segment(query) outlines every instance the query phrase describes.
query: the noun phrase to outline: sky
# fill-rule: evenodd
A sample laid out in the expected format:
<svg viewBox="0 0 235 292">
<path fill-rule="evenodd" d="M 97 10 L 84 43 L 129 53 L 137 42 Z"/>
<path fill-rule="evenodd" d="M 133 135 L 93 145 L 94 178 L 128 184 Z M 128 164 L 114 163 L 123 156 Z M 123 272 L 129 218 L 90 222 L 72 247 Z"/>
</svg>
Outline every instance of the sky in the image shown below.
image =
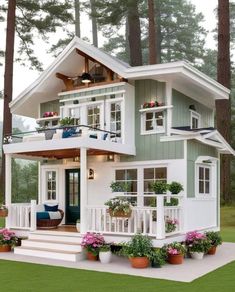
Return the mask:
<svg viewBox="0 0 235 292">
<path fill-rule="evenodd" d="M 215 48 L 215 42 L 213 38 L 212 30 L 216 27 L 216 19 L 214 11 L 217 5 L 218 0 L 190 0 L 196 7 L 196 12 L 202 12 L 205 17 L 205 21 L 201 24 L 207 29 L 208 32 L 206 40 L 206 46 L 209 48 Z M 19 94 L 39 76 L 39 72 L 30 70 L 26 67 L 22 66 L 18 63 L 14 63 L 13 99 Z M 40 57 L 43 61 L 44 69 L 51 64 L 54 58 L 45 51 L 49 48 L 42 42 L 38 42 L 35 51 Z M 91 36 L 91 24 L 88 18 L 84 16 L 81 21 L 81 25 L 82 37 L 87 36 Z M 4 50 L 5 44 L 5 23 L 0 23 L 0 49 Z M 3 87 L 4 66 L 0 66 L 0 89 Z M 2 118 L 2 110 L 0 110 L 0 121 Z M 2 101 L 0 101 L 0 109 L 2 109 Z M 26 124 L 30 124 L 32 121 L 26 121 Z M 0 0 L 0 4 L 6 1 Z"/>
</svg>

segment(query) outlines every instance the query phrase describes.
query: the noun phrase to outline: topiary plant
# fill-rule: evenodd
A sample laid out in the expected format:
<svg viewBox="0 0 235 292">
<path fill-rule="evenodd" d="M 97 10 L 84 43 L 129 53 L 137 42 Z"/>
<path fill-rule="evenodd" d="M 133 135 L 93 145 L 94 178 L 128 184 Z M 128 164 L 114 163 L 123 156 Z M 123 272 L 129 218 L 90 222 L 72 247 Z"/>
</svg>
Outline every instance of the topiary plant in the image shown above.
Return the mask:
<svg viewBox="0 0 235 292">
<path fill-rule="evenodd" d="M 156 194 L 165 194 L 168 188 L 168 186 L 166 182 L 162 181 L 157 181 L 153 183 L 152 183 L 151 187 L 152 189 L 155 193 Z"/>
<path fill-rule="evenodd" d="M 182 184 L 181 184 L 177 182 L 173 181 L 172 183 L 168 185 L 168 190 L 173 194 L 178 194 L 180 192 L 184 190 Z"/>
</svg>

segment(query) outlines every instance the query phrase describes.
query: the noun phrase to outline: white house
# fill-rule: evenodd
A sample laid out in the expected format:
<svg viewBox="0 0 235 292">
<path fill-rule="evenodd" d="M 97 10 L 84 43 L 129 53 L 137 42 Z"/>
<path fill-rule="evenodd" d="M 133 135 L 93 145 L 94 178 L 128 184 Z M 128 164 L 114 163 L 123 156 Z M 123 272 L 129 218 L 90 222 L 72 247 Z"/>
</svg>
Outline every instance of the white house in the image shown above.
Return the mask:
<svg viewBox="0 0 235 292">
<path fill-rule="evenodd" d="M 6 204 L 9 210 L 9 215 L 6 222 L 7 227 L 29 236 L 29 240 L 23 241 L 23 246 L 15 249 L 16 253 L 72 260 L 77 260 L 81 235 L 89 231 L 102 233 L 109 240 L 119 242 L 129 238 L 138 231 L 153 237 L 154 246 L 160 246 L 169 241 L 182 240 L 188 231 L 197 230 L 219 229 L 219 175 L 220 154 L 228 153 L 234 155 L 234 151 L 214 127 L 215 99 L 228 99 L 230 91 L 184 61 L 162 64 L 132 67 L 75 37 L 66 48 L 35 82 L 23 91 L 10 105 L 12 113 L 36 119 L 41 129 L 31 133 L 6 137 L 6 143 L 3 148 L 6 156 Z M 38 161 L 39 173 L 38 200 L 27 204 L 14 204 L 11 199 L 11 161 L 13 157 Z M 127 193 L 117 194 L 127 198 L 135 204 L 130 218 L 111 217 L 104 203 L 116 195 L 111 192 L 110 185 L 112 181 L 127 182 L 130 187 Z M 58 203 L 60 209 L 64 211 L 63 231 L 53 230 L 37 230 L 36 211 L 45 203 Z M 177 182 L 182 184 L 184 190 L 177 195 L 155 195 L 151 189 L 151 184 L 156 181 Z M 68 117 L 73 118 L 72 134 L 60 126 L 59 121 Z M 174 232 L 168 232 L 165 228 L 167 219 L 177 219 L 178 223 Z M 71 225 L 76 223 L 76 219 L 80 220 L 80 232 L 72 232 Z M 176 204 L 171 205 L 171 198 L 177 199 Z"/>
</svg>

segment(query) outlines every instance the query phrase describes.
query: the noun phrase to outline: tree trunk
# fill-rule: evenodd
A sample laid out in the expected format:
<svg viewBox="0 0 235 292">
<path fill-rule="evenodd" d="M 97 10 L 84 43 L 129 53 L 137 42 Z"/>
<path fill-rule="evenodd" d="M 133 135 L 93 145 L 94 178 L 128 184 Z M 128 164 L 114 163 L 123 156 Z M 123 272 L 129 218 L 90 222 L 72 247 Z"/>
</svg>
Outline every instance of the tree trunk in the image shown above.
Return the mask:
<svg viewBox="0 0 235 292">
<path fill-rule="evenodd" d="M 157 55 L 156 42 L 156 38 L 155 21 L 155 13 L 154 4 L 154 0 L 148 0 L 148 9 L 149 27 L 149 64 L 156 64 L 157 62 Z"/>
<path fill-rule="evenodd" d="M 141 40 L 141 36 L 140 23 L 138 7 L 138 2 L 140 1 L 132 0 L 127 0 L 127 6 L 128 11 L 127 12 L 127 16 L 129 27 L 129 32 L 128 39 L 130 50 L 130 65 L 133 66 L 140 66 L 142 65 L 142 61 Z"/>
<path fill-rule="evenodd" d="M 97 20 L 95 16 L 94 15 L 96 11 L 95 8 L 95 0 L 90 0 L 91 9 L 91 13 L 92 17 L 91 15 L 92 25 L 92 29 L 93 45 L 96 47 L 98 47 L 98 35 Z"/>
<path fill-rule="evenodd" d="M 161 45 L 162 41 L 161 26 L 161 13 L 159 0 L 155 0 L 155 22 L 156 40 L 156 54 L 157 64 L 161 63 Z"/>
<path fill-rule="evenodd" d="M 230 88 L 231 77 L 230 58 L 230 27 L 229 4 L 229 0 L 218 0 L 218 48 L 217 71 L 217 81 L 226 87 Z M 224 138 L 230 143 L 231 139 L 230 131 L 231 119 L 231 104 L 230 100 L 216 100 L 216 110 L 217 128 Z M 221 164 L 221 194 L 225 202 L 231 202 L 230 185 L 230 155 L 222 155 Z"/>
<path fill-rule="evenodd" d="M 80 38 L 81 36 L 80 18 L 80 0 L 75 0 L 74 4 L 75 8 L 75 35 Z"/>
<path fill-rule="evenodd" d="M 14 49 L 15 27 L 15 20 L 16 0 L 9 0 L 8 3 L 7 26 L 6 40 L 5 59 L 5 63 L 4 86 L 4 100 L 3 123 L 3 140 L 5 135 L 12 133 L 12 115 L 10 111 L 9 104 L 12 100 L 13 82 L 13 69 Z M 5 156 L 2 150 L 2 162 L 1 181 L 2 193 L 5 193 Z"/>
</svg>

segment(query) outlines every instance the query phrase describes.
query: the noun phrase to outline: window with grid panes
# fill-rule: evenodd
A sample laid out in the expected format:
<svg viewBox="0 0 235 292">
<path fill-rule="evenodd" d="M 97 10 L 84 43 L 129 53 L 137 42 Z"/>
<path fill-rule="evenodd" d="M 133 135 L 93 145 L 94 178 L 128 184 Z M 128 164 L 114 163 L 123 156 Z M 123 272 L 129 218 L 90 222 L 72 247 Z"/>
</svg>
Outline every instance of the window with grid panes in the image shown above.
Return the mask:
<svg viewBox="0 0 235 292">
<path fill-rule="evenodd" d="M 121 102 L 113 102 L 115 103 L 111 103 L 110 108 L 110 130 L 111 132 L 115 132 L 119 134 L 121 134 Z"/>
<path fill-rule="evenodd" d="M 46 179 L 47 185 L 46 183 L 47 191 L 46 189 L 47 196 L 47 200 L 56 200 L 56 171 L 47 171 L 46 174 Z"/>
<path fill-rule="evenodd" d="M 95 128 L 100 128 L 100 106 L 96 105 L 89 105 L 87 109 L 87 122 L 88 126 Z"/>
<path fill-rule="evenodd" d="M 201 166 L 197 166 L 198 178 L 198 194 L 201 195 L 210 195 L 211 192 L 210 188 L 211 190 L 211 170 L 209 166 L 205 166 L 199 165 Z"/>
<path fill-rule="evenodd" d="M 153 183 L 157 181 L 167 182 L 167 168 L 165 167 L 160 167 L 158 168 L 144 168 L 144 195 L 146 196 L 144 199 L 144 205 L 147 206 L 154 205 L 155 201 L 153 200 L 156 198 L 147 197 L 148 194 L 152 192 L 151 186 L 152 184 Z"/>
</svg>

